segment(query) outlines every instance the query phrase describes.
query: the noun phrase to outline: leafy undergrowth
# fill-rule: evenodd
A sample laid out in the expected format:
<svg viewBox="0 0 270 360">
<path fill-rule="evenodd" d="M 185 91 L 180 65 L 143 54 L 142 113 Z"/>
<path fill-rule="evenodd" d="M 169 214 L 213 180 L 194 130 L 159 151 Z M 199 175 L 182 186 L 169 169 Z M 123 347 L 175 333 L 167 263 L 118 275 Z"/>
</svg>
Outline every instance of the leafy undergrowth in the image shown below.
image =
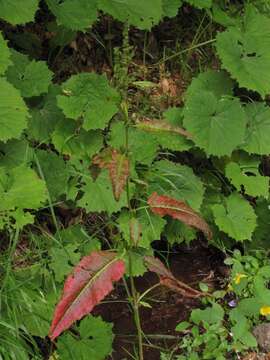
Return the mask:
<svg viewBox="0 0 270 360">
<path fill-rule="evenodd" d="M 270 9 L 268 1 L 176 0 L 92 0 L 0 1 L 0 175 L 1 287 L 0 356 L 4 359 L 87 359 L 126 358 L 144 360 L 159 356 L 162 360 L 201 359 L 235 359 L 270 349 L 262 348 L 253 332 L 254 327 L 270 319 L 270 273 L 268 236 L 269 232 L 270 74 Z M 178 277 L 172 267 L 170 254 L 181 244 L 192 248 L 200 244 L 216 249 L 215 256 L 225 259 L 226 274 L 210 285 L 211 271 L 194 283 L 187 277 Z M 146 333 L 141 314 L 161 300 L 154 291 L 166 288 L 179 299 L 191 299 L 193 309 L 165 332 Z M 89 315 L 101 301 L 112 307 L 122 301 L 127 305 L 129 323 L 133 323 L 129 334 L 98 316 Z M 155 282 L 141 290 L 138 281 L 149 271 L 155 273 Z M 106 297 L 117 286 L 116 298 Z M 119 346 L 125 353 L 115 351 Z M 121 343 L 124 334 L 126 345 Z"/>
</svg>

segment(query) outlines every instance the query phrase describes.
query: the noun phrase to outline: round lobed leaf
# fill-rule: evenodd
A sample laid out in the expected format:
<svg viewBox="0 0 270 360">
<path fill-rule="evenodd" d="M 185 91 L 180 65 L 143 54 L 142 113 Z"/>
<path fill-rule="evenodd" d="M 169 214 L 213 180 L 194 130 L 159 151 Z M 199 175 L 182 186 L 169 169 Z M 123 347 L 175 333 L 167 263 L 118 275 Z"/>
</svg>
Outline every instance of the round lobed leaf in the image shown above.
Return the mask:
<svg viewBox="0 0 270 360">
<path fill-rule="evenodd" d="M 256 9 L 252 6 L 248 6 L 244 17 L 242 27 L 235 26 L 228 29 L 224 32 L 218 34 L 216 45 L 217 52 L 222 62 L 223 68 L 229 71 L 233 78 L 236 79 L 241 87 L 246 87 L 247 89 L 257 91 L 263 97 L 270 93 L 270 74 L 269 70 L 270 64 L 270 18 L 258 13 Z"/>
</svg>

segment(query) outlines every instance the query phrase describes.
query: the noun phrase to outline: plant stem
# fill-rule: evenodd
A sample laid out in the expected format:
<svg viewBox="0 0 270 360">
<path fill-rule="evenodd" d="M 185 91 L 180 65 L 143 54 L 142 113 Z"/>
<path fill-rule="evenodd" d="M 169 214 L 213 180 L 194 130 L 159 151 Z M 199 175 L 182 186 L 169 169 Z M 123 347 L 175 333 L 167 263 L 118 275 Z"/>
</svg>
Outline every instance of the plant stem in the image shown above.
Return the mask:
<svg viewBox="0 0 270 360">
<path fill-rule="evenodd" d="M 142 331 L 140 318 L 139 309 L 139 300 L 140 298 L 135 286 L 134 279 L 132 273 L 132 261 L 130 251 L 129 253 L 129 262 L 130 282 L 131 286 L 132 304 L 134 316 L 134 320 L 136 325 L 138 337 L 139 357 L 140 360 L 144 360 L 143 350 L 143 346 Z"/>
</svg>

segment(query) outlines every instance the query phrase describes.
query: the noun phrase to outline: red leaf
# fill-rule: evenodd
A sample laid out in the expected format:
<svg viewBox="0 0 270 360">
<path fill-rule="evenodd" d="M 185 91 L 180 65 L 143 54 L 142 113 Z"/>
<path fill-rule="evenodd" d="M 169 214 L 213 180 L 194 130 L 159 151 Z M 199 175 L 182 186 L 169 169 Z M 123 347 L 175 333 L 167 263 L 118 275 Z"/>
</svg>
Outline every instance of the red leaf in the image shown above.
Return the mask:
<svg viewBox="0 0 270 360">
<path fill-rule="evenodd" d="M 112 148 L 108 147 L 104 149 L 98 154 L 96 155 L 92 158 L 92 163 L 100 168 L 108 168 L 109 165 L 112 160 Z"/>
<path fill-rule="evenodd" d="M 93 252 L 88 256 L 83 257 L 79 263 L 68 277 L 65 283 L 63 293 L 60 301 L 56 307 L 50 330 L 49 337 L 53 340 L 72 325 L 77 320 L 81 319 L 83 316 L 92 311 L 95 305 L 99 303 L 106 295 L 112 291 L 114 281 L 118 281 L 123 275 L 125 270 L 125 266 L 123 261 L 118 259 L 115 253 L 103 251 L 96 251 L 98 252 Z"/>
<path fill-rule="evenodd" d="M 150 271 L 154 272 L 159 276 L 161 285 L 165 286 L 174 291 L 177 292 L 186 297 L 195 298 L 203 296 L 207 295 L 206 294 L 192 288 L 191 287 L 175 278 L 174 276 L 165 266 L 159 259 L 151 256 L 146 256 L 145 255 L 144 260 L 146 266 Z"/>
<path fill-rule="evenodd" d="M 191 208 L 184 202 L 175 199 L 164 195 L 160 196 L 155 192 L 148 198 L 148 203 L 153 213 L 154 213 L 162 217 L 168 215 L 175 219 L 179 220 L 189 226 L 194 227 L 204 232 L 204 233 L 208 239 L 211 239 L 212 233 L 207 223 Z"/>
<path fill-rule="evenodd" d="M 188 138 L 191 138 L 191 134 L 185 130 L 183 128 L 171 125 L 165 121 L 161 120 L 155 120 L 145 119 L 137 122 L 136 127 L 137 127 L 142 130 L 152 132 L 161 132 L 178 134 Z"/>
<path fill-rule="evenodd" d="M 116 201 L 118 201 L 123 191 L 127 181 L 129 174 L 129 162 L 125 155 L 118 152 L 116 151 L 118 150 L 113 150 L 112 153 L 112 159 L 108 166 L 114 195 Z"/>
</svg>

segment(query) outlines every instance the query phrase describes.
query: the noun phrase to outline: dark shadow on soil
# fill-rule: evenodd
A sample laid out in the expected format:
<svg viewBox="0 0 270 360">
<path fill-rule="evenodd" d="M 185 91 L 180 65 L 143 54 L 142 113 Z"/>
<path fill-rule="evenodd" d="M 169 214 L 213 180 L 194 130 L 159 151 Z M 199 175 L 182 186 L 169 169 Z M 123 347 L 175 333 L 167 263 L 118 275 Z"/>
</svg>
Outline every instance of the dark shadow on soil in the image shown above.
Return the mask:
<svg viewBox="0 0 270 360">
<path fill-rule="evenodd" d="M 200 306 L 200 300 L 196 299 L 184 298 L 181 294 L 172 292 L 163 287 L 157 287 L 147 295 L 144 301 L 151 305 L 151 308 L 143 307 L 140 309 L 142 328 L 145 335 L 144 340 L 144 348 L 145 360 L 156 360 L 160 358 L 160 348 L 165 349 L 173 349 L 180 338 L 179 333 L 174 330 L 177 324 L 183 320 L 187 320 L 192 309 Z M 170 268 L 174 275 L 180 280 L 196 288 L 198 287 L 198 283 L 202 281 L 208 284 L 209 288 L 216 289 L 220 287 L 225 275 L 226 269 L 223 264 L 223 255 L 215 249 L 205 247 L 200 245 L 189 249 L 185 246 L 179 247 L 171 255 L 169 259 Z M 130 306 L 126 300 L 126 292 L 124 286 L 119 285 L 110 296 L 106 298 L 106 302 L 96 307 L 94 314 L 99 315 L 105 320 L 114 324 L 114 332 L 116 335 L 113 348 L 115 349 L 110 358 L 112 360 L 121 360 L 133 358 L 127 353 L 134 354 L 134 347 L 136 343 L 136 331 Z M 148 272 L 142 277 L 138 277 L 135 282 L 138 291 L 141 293 L 158 282 L 157 275 Z"/>
</svg>

